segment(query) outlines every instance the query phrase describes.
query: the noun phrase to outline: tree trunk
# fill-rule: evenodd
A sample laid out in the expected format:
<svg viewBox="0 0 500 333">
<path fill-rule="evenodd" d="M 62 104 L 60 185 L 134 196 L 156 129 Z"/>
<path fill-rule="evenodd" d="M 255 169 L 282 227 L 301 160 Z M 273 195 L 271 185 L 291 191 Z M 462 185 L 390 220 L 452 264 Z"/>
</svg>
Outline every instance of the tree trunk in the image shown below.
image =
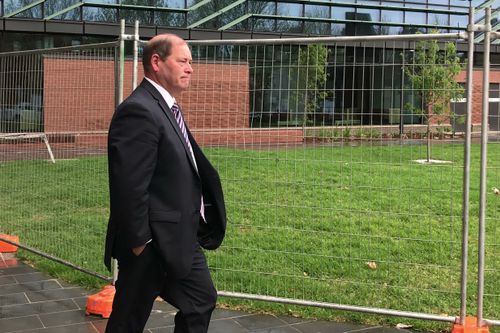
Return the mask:
<svg viewBox="0 0 500 333">
<path fill-rule="evenodd" d="M 430 163 L 431 157 L 431 117 L 432 109 L 429 105 L 428 109 L 427 124 L 427 162 Z"/>
</svg>

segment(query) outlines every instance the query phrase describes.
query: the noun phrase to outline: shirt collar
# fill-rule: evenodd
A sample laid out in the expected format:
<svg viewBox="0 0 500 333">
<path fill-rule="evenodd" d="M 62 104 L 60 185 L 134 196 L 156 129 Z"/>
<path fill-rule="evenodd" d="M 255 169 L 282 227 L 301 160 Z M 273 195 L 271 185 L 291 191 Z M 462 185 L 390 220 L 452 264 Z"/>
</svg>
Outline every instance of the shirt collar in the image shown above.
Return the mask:
<svg viewBox="0 0 500 333">
<path fill-rule="evenodd" d="M 144 78 L 149 81 L 158 91 L 160 93 L 164 100 L 167 104 L 169 108 L 173 108 L 172 107 L 176 101 L 174 97 L 164 88 L 160 85 L 152 80 L 146 77 Z"/>
</svg>

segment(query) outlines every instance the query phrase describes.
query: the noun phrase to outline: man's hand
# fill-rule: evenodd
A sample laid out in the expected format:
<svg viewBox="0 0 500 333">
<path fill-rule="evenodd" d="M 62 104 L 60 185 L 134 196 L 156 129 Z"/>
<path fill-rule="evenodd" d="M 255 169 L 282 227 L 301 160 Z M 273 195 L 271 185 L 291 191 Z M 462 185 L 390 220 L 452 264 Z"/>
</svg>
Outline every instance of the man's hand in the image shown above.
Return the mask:
<svg viewBox="0 0 500 333">
<path fill-rule="evenodd" d="M 139 246 L 132 249 L 133 252 L 135 256 L 139 256 L 143 251 L 145 248 L 147 244 L 145 244 L 140 246 Z"/>
</svg>

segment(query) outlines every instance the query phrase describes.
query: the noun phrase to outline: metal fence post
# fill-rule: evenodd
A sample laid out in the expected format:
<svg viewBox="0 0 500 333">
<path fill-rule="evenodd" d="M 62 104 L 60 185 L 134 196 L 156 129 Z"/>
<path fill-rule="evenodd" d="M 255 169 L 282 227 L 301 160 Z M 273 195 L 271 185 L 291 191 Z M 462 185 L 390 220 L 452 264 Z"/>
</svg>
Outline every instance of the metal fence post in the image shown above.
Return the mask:
<svg viewBox="0 0 500 333">
<path fill-rule="evenodd" d="M 462 241 L 462 250 L 461 293 L 461 302 L 459 322 L 462 326 L 465 322 L 466 312 L 467 286 L 468 254 L 469 220 L 469 208 L 470 186 L 470 160 L 471 138 L 472 114 L 473 73 L 474 38 L 474 10 L 471 6 L 469 10 L 469 23 L 467 31 L 468 35 L 468 49 L 467 72 L 467 84 L 466 121 L 465 132 L 464 155 L 463 191 L 463 208 Z"/>
</svg>

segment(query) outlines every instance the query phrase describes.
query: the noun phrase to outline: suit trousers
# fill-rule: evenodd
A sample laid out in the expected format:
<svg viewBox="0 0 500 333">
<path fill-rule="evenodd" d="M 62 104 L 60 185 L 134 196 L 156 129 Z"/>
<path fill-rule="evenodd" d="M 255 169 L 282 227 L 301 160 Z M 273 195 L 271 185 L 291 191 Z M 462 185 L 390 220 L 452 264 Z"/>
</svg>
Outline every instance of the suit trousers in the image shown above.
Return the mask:
<svg viewBox="0 0 500 333">
<path fill-rule="evenodd" d="M 197 243 L 191 271 L 186 277 L 180 278 L 171 277 L 164 271 L 164 265 L 159 253 L 153 243 L 148 243 L 143 251 L 139 256 L 135 256 L 130 249 L 130 254 L 118 259 L 119 273 L 115 285 L 116 293 L 114 298 L 112 312 L 107 324 L 105 333 L 142 333 L 151 311 L 155 299 L 159 296 L 179 310 L 175 317 L 175 333 L 206 333 L 210 322 L 211 314 L 215 307 L 217 294 L 210 275 L 205 256 Z"/>
</svg>

